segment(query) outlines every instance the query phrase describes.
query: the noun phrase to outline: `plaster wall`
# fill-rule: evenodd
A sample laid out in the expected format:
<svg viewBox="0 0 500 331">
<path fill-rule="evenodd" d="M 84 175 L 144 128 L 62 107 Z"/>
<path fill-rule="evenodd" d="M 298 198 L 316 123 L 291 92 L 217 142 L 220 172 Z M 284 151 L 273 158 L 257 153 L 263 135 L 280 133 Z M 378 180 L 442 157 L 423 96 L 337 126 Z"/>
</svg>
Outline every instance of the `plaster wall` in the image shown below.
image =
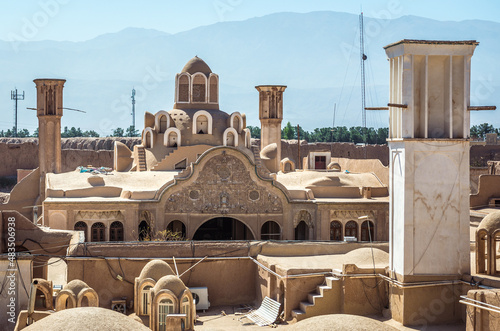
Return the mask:
<svg viewBox="0 0 500 331">
<path fill-rule="evenodd" d="M 467 141 L 459 140 L 425 140 L 389 141 L 391 153 L 390 196 L 390 244 L 391 248 L 390 265 L 391 270 L 403 275 L 457 275 L 469 272 L 470 253 L 469 255 L 469 146 Z"/>
<path fill-rule="evenodd" d="M 3 331 L 14 330 L 20 310 L 27 309 L 28 301 L 28 295 L 24 289 L 25 288 L 29 290 L 32 277 L 32 262 L 31 258 L 19 257 L 13 261 L 15 266 L 10 266 L 10 261 L 5 257 L 0 258 L 0 279 L 6 280 L 5 287 L 2 288 L 2 295 L 0 295 L 0 305 L 2 313 L 0 315 L 0 325 Z M 12 305 L 14 313 L 13 324 L 10 313 L 12 311 L 9 305 Z M 9 276 L 9 278 L 4 277 Z"/>
<path fill-rule="evenodd" d="M 255 291 L 256 285 L 256 266 L 250 259 L 233 259 L 205 260 L 181 277 L 182 281 L 189 287 L 208 287 L 209 299 L 211 306 L 239 304 L 244 303 L 253 303 L 256 295 Z M 107 259 L 81 258 L 67 258 L 68 269 L 68 282 L 74 279 L 79 279 L 85 282 L 99 294 L 99 307 L 111 308 L 111 301 L 115 298 L 127 297 L 127 302 L 130 306 L 134 298 L 134 278 L 138 277 L 143 267 L 150 260 L 146 259 L 121 259 L 111 258 Z M 180 275 L 202 258 L 184 260 L 186 259 L 175 258 Z M 165 260 L 175 271 L 175 267 L 171 259 Z M 121 275 L 125 281 L 118 280 L 117 275 Z"/>
<path fill-rule="evenodd" d="M 475 194 L 470 194 L 470 207 L 473 208 L 484 207 L 488 206 L 490 198 L 500 198 L 500 175 L 482 175 L 479 177 L 478 192 Z"/>
</svg>

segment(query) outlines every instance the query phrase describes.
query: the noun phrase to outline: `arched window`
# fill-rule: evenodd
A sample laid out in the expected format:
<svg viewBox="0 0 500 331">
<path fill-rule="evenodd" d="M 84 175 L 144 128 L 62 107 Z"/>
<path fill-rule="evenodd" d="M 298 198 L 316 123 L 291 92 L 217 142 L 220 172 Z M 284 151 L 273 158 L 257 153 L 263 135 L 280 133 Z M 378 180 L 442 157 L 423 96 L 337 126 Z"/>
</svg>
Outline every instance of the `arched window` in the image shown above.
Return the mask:
<svg viewBox="0 0 500 331">
<path fill-rule="evenodd" d="M 152 235 L 150 226 L 152 219 L 151 213 L 148 211 L 142 211 L 140 215 L 139 223 L 138 228 L 138 240 L 140 241 L 147 240 L 151 240 L 151 235 Z"/>
<path fill-rule="evenodd" d="M 145 143 L 144 147 L 147 148 L 152 148 L 152 133 L 148 131 L 146 131 L 145 134 L 145 140 L 144 144 Z"/>
<path fill-rule="evenodd" d="M 159 133 L 164 133 L 167 129 L 167 117 L 165 115 L 161 115 L 163 116 L 160 116 L 160 121 Z"/>
<path fill-rule="evenodd" d="M 182 222 L 178 220 L 174 220 L 168 224 L 167 229 L 168 230 L 174 234 L 181 236 L 183 238 L 187 237 L 186 236 L 186 227 Z"/>
<path fill-rule="evenodd" d="M 165 298 L 161 299 L 158 305 L 158 329 L 161 331 L 166 331 L 166 319 L 167 315 L 172 314 L 175 312 L 174 303 L 170 298 Z"/>
<path fill-rule="evenodd" d="M 191 329 L 190 325 L 191 323 L 191 313 L 192 315 L 191 308 L 191 303 L 189 298 L 185 295 L 182 299 L 181 302 L 180 313 L 186 315 L 186 329 Z"/>
<path fill-rule="evenodd" d="M 500 255 L 499 248 L 500 250 L 500 230 L 496 230 L 498 231 L 495 231 L 492 237 L 493 241 L 492 261 L 494 264 L 493 269 L 492 267 L 493 272 L 490 274 L 494 275 L 497 275 L 500 271 L 500 263 L 497 262 Z"/>
<path fill-rule="evenodd" d="M 192 128 L 192 134 L 212 134 L 212 127 L 213 121 L 212 117 L 210 113 L 204 110 L 199 110 L 194 114 L 193 118 L 193 122 L 194 124 Z"/>
<path fill-rule="evenodd" d="M 206 102 L 206 77 L 202 74 L 196 74 L 193 78 L 192 98 L 193 102 Z"/>
<path fill-rule="evenodd" d="M 166 130 L 164 138 L 164 146 L 169 147 L 180 147 L 181 145 L 181 135 L 180 130 L 174 127 L 171 127 Z"/>
<path fill-rule="evenodd" d="M 228 132 L 228 133 L 226 137 L 226 144 L 224 145 L 229 146 L 235 146 L 235 138 L 233 133 L 232 132 Z"/>
<path fill-rule="evenodd" d="M 374 225 L 372 221 L 366 220 L 368 221 L 364 221 L 361 226 L 361 241 L 374 241 Z"/>
<path fill-rule="evenodd" d="M 209 81 L 209 102 L 213 103 L 217 103 L 218 101 L 218 81 L 216 76 L 215 75 L 211 75 Z"/>
<path fill-rule="evenodd" d="M 112 241 L 123 241 L 124 238 L 123 233 L 123 225 L 120 221 L 116 221 L 110 224 L 110 233 L 109 240 Z"/>
<path fill-rule="evenodd" d="M 343 240 L 342 239 L 342 224 L 338 221 L 332 221 L 330 225 L 330 240 L 339 241 Z"/>
<path fill-rule="evenodd" d="M 94 223 L 91 228 L 91 241 L 94 242 L 100 242 L 105 241 L 105 227 L 103 223 L 99 222 L 95 223 Z"/>
<path fill-rule="evenodd" d="M 183 75 L 181 76 L 180 76 L 178 81 L 179 85 L 178 90 L 178 102 L 189 102 L 189 79 L 187 75 Z"/>
<path fill-rule="evenodd" d="M 74 230 L 77 231 L 83 231 L 85 239 L 86 242 L 88 240 L 87 233 L 87 224 L 81 220 L 74 225 Z"/>
<path fill-rule="evenodd" d="M 357 228 L 357 223 L 354 221 L 349 221 L 345 226 L 345 237 L 353 237 L 357 238 L 358 237 Z"/>
<path fill-rule="evenodd" d="M 178 133 L 173 131 L 168 134 L 168 143 L 167 147 L 178 147 L 178 142 L 177 144 L 178 138 Z"/>
<path fill-rule="evenodd" d="M 281 230 L 279 224 L 273 221 L 267 221 L 262 225 L 261 230 L 261 240 L 280 240 L 281 238 Z"/>
<path fill-rule="evenodd" d="M 476 256 L 477 261 L 476 272 L 478 273 L 482 273 L 486 274 L 488 269 L 487 253 L 486 253 L 488 249 L 487 242 L 488 236 L 487 232 L 483 230 L 479 230 L 477 234 L 476 245 L 477 249 Z"/>
<path fill-rule="evenodd" d="M 308 239 L 309 229 L 305 221 L 300 221 L 295 229 L 295 240 L 306 240 Z"/>
<path fill-rule="evenodd" d="M 141 315 L 149 315 L 150 311 L 151 294 L 150 292 L 152 288 L 153 287 L 149 285 L 145 285 L 141 291 L 140 296 L 141 301 L 140 304 L 140 311 Z"/>
<path fill-rule="evenodd" d="M 201 115 L 197 117 L 196 124 L 197 130 L 197 134 L 207 134 L 208 132 L 208 120 L 206 116 L 202 115 Z"/>
<path fill-rule="evenodd" d="M 151 239 L 151 233 L 149 225 L 144 219 L 143 221 L 141 221 L 138 228 L 139 236 L 139 241 L 142 241 Z"/>
</svg>

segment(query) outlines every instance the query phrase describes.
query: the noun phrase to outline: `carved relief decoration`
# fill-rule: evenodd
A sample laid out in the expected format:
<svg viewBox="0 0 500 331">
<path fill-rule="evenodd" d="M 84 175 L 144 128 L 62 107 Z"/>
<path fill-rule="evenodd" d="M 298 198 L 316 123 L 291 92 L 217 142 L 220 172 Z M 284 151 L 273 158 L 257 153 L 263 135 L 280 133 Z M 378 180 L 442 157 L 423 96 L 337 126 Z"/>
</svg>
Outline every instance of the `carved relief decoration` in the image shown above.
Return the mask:
<svg viewBox="0 0 500 331">
<path fill-rule="evenodd" d="M 294 227 L 298 227 L 296 226 L 302 221 L 304 221 L 307 225 L 307 226 L 311 228 L 314 227 L 314 226 L 310 212 L 306 210 L 302 210 L 298 213 L 297 213 L 294 219 Z"/>
<path fill-rule="evenodd" d="M 124 217 L 121 211 L 77 211 L 75 216 L 75 220 L 80 221 L 103 221 L 101 222 L 108 221 L 123 221 Z"/>
<path fill-rule="evenodd" d="M 330 212 L 331 216 L 331 219 L 344 219 L 355 220 L 357 221 L 359 217 L 366 216 L 368 216 L 368 219 L 373 220 L 371 221 L 375 220 L 375 215 L 373 211 L 363 210 L 334 210 Z"/>
<path fill-rule="evenodd" d="M 196 180 L 186 187 L 177 192 L 170 195 L 167 199 L 165 212 L 185 212 L 227 214 L 268 213 L 283 213 L 282 200 L 276 195 L 267 191 L 267 189 L 256 184 L 252 179 L 249 171 L 241 160 L 231 155 L 227 155 L 223 152 L 207 161 Z M 192 191 L 199 191 L 197 199 L 192 198 Z M 249 196 L 249 192 L 253 192 L 252 197 L 258 196 L 259 198 L 253 201 Z"/>
</svg>

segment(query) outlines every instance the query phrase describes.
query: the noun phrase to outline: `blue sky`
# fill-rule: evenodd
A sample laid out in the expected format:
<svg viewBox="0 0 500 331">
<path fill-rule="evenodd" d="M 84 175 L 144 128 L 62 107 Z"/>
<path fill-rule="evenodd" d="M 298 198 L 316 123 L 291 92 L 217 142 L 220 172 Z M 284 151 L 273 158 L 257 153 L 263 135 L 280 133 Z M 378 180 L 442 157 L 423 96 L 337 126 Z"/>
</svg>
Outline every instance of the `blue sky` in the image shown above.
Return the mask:
<svg viewBox="0 0 500 331">
<path fill-rule="evenodd" d="M 496 0 L 473 1 L 467 0 L 367 0 L 363 1 L 355 0 L 275 0 L 271 1 L 257 0 L 167 0 L 132 1 L 128 0 L 26 0 L 22 1 L 2 1 L 2 10 L 0 14 L 0 39 L 7 40 L 17 39 L 26 40 L 59 40 L 78 41 L 87 40 L 104 33 L 119 31 L 127 27 L 151 28 L 170 33 L 175 33 L 191 29 L 201 25 L 208 25 L 223 21 L 236 21 L 283 11 L 296 12 L 304 12 L 328 10 L 358 14 L 362 6 L 365 15 L 373 17 L 394 18 L 406 15 L 420 16 L 438 20 L 447 20 L 458 21 L 470 19 L 479 19 L 500 22 L 500 1 Z"/>
</svg>

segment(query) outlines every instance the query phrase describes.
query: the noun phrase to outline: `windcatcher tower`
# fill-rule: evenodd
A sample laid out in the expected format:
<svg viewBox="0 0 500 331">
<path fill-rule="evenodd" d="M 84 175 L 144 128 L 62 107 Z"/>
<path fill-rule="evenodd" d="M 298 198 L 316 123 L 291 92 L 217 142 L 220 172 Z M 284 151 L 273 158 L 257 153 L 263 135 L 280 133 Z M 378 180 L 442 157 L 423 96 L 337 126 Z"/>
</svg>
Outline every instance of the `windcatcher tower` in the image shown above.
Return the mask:
<svg viewBox="0 0 500 331">
<path fill-rule="evenodd" d="M 281 123 L 283 119 L 283 93 L 287 86 L 279 85 L 260 85 L 255 87 L 259 92 L 259 119 L 261 122 L 261 150 L 273 143 L 277 144 L 276 156 L 272 165 L 270 171 L 275 173 L 278 172 L 281 159 Z"/>
<path fill-rule="evenodd" d="M 392 281 L 390 288 L 392 317 L 405 325 L 446 323 L 460 319 L 459 292 L 455 282 L 470 272 L 469 205 L 469 144 L 470 118 L 468 110 L 470 103 L 470 76 L 471 58 L 478 43 L 474 41 L 445 41 L 403 40 L 385 47 L 390 62 L 390 118 L 388 143 L 390 151 L 390 268 Z"/>
<path fill-rule="evenodd" d="M 63 114 L 63 88 L 66 80 L 60 79 L 34 79 L 37 91 L 37 115 L 39 122 L 39 165 L 41 180 L 40 187 L 41 201 L 43 201 L 45 196 L 45 175 L 48 173 L 61 173 L 61 118 Z"/>
</svg>

